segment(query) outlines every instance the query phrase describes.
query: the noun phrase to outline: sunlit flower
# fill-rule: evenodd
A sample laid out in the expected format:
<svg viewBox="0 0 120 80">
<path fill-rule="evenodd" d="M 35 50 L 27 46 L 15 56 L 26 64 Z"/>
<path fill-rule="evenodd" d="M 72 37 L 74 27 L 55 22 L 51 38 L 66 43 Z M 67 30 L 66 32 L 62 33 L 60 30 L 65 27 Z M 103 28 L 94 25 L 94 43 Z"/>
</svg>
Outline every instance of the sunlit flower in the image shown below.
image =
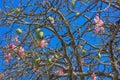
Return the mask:
<svg viewBox="0 0 120 80">
<path fill-rule="evenodd" d="M 94 18 L 94 20 L 96 24 L 96 25 L 94 29 L 97 34 L 101 29 L 103 32 L 104 28 L 102 25 L 104 24 L 104 23 L 102 19 L 100 19 L 98 15 Z"/>
<path fill-rule="evenodd" d="M 92 73 L 91 78 L 92 76 L 92 80 L 96 80 L 96 74 L 94 73 Z"/>
<path fill-rule="evenodd" d="M 9 61 L 13 59 L 12 58 L 11 53 L 9 53 L 4 56 L 5 60 L 4 60 L 8 65 L 9 63 Z"/>
</svg>

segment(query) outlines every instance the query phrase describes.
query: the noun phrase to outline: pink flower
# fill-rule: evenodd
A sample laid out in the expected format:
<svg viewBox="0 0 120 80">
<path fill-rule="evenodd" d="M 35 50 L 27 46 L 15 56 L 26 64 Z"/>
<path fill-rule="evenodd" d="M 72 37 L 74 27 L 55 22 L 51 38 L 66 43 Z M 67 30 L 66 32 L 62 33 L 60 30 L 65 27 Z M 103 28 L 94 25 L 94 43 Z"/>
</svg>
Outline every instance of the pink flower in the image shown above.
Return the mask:
<svg viewBox="0 0 120 80">
<path fill-rule="evenodd" d="M 92 80 L 96 80 L 96 74 L 94 73 L 92 73 L 91 78 L 92 76 Z"/>
<path fill-rule="evenodd" d="M 102 26 L 104 22 L 100 19 L 98 15 L 94 18 L 94 20 L 96 24 L 96 26 Z"/>
<path fill-rule="evenodd" d="M 56 72 L 56 74 L 60 74 L 60 75 L 64 73 L 63 70 L 64 69 L 58 69 Z"/>
<path fill-rule="evenodd" d="M 19 48 L 19 53 L 24 53 L 24 48 L 22 47 Z"/>
<path fill-rule="evenodd" d="M 104 23 L 102 19 L 100 19 L 98 15 L 94 18 L 95 24 L 96 22 L 96 27 L 94 29 L 97 34 L 101 29 L 103 32 L 104 28 L 102 25 L 104 24 Z"/>
<path fill-rule="evenodd" d="M 39 49 L 43 49 L 44 48 L 48 45 L 48 41 L 46 40 L 41 40 L 39 43 Z"/>
<path fill-rule="evenodd" d="M 12 49 L 13 49 L 17 46 L 14 45 L 14 43 L 10 43 L 12 44 L 9 44 L 9 48 Z"/>
<path fill-rule="evenodd" d="M 18 51 L 18 52 L 23 59 L 25 55 L 25 53 L 24 48 L 22 47 L 20 47 Z M 18 57 L 18 59 L 19 59 L 19 58 Z"/>
<path fill-rule="evenodd" d="M 9 53 L 3 57 L 6 59 L 4 60 L 8 65 L 9 63 L 9 61 L 12 60 L 11 53 Z"/>
</svg>

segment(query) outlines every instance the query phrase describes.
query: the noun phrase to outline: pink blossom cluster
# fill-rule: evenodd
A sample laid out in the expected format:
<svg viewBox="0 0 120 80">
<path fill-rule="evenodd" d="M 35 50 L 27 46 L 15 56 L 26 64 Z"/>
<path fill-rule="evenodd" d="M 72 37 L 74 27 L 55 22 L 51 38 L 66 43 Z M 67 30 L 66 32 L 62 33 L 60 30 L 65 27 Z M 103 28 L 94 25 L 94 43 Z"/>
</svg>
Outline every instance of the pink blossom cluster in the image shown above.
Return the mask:
<svg viewBox="0 0 120 80">
<path fill-rule="evenodd" d="M 94 19 L 96 25 L 94 29 L 97 34 L 101 29 L 103 32 L 104 28 L 102 25 L 104 24 L 104 23 L 102 19 L 99 19 L 101 18 L 97 15 Z"/>
<path fill-rule="evenodd" d="M 7 48 L 11 49 L 18 53 L 19 55 L 18 60 L 20 60 L 20 58 L 24 58 L 25 54 L 24 48 L 23 47 L 19 47 L 15 46 L 14 42 L 10 43 L 12 44 L 7 45 Z M 4 56 L 5 60 L 4 60 L 8 65 L 9 63 L 12 59 L 12 57 L 11 53 L 9 53 Z M 15 37 L 14 40 L 16 42 L 18 42 L 18 37 Z"/>
<path fill-rule="evenodd" d="M 20 60 L 20 58 L 24 58 L 25 56 L 25 51 L 23 47 L 21 47 L 18 49 L 18 53 L 19 55 L 18 60 Z"/>
<path fill-rule="evenodd" d="M 48 44 L 48 40 L 40 40 L 42 41 L 38 41 L 39 49 L 41 49 L 45 48 Z"/>
<path fill-rule="evenodd" d="M 4 60 L 8 65 L 9 63 L 12 59 L 11 53 L 9 53 L 4 56 L 5 60 Z"/>
<path fill-rule="evenodd" d="M 12 49 L 13 49 L 17 46 L 14 45 L 14 43 L 10 43 L 12 44 L 9 44 L 9 48 Z"/>
</svg>

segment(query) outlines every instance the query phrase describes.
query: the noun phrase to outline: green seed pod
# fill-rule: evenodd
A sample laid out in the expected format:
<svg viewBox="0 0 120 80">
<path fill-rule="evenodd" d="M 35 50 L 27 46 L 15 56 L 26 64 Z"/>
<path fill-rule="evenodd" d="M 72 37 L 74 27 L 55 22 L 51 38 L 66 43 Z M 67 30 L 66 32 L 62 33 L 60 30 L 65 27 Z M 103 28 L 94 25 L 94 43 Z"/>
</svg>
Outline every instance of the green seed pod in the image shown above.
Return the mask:
<svg viewBox="0 0 120 80">
<path fill-rule="evenodd" d="M 39 28 L 37 29 L 36 30 L 36 36 L 37 40 L 39 40 L 43 39 L 44 35 L 44 32 L 40 30 L 42 29 Z"/>
<path fill-rule="evenodd" d="M 79 17 L 80 13 L 78 12 L 76 12 L 76 17 Z"/>
<path fill-rule="evenodd" d="M 86 55 L 86 49 L 85 51 L 83 48 L 82 53 L 83 56 Z"/>
<path fill-rule="evenodd" d="M 52 64 L 52 60 L 50 58 L 48 59 L 47 60 L 48 64 Z"/>
<path fill-rule="evenodd" d="M 102 57 L 101 53 L 98 53 L 98 58 L 101 58 Z"/>
<path fill-rule="evenodd" d="M 44 36 L 44 33 L 42 31 L 36 34 L 37 40 L 42 40 Z"/>
<path fill-rule="evenodd" d="M 18 28 L 17 27 L 16 32 L 17 34 L 21 34 L 22 33 L 22 29 Z"/>
<path fill-rule="evenodd" d="M 54 56 L 57 60 L 59 57 L 56 53 Z"/>
<path fill-rule="evenodd" d="M 36 29 L 36 33 L 38 33 L 42 30 L 39 28 L 38 28 Z"/>
<path fill-rule="evenodd" d="M 77 7 L 75 5 L 75 1 L 77 0 L 72 0 L 71 4 L 73 8 Z"/>
<path fill-rule="evenodd" d="M 39 67 L 40 61 L 41 61 L 40 57 L 36 56 L 33 60 L 33 63 L 35 67 Z"/>
<path fill-rule="evenodd" d="M 71 4 L 74 9 L 75 7 L 75 3 L 73 1 Z"/>
</svg>

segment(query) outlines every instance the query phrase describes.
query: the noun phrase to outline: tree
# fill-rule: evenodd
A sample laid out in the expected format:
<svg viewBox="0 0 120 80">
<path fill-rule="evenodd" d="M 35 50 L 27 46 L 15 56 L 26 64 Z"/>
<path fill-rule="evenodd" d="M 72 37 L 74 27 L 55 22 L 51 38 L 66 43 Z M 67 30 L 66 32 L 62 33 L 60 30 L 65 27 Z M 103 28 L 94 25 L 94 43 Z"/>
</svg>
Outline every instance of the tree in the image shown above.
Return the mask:
<svg viewBox="0 0 120 80">
<path fill-rule="evenodd" d="M 1 31 L 0 37 L 1 65 L 2 70 L 0 74 L 1 79 L 10 80 L 17 79 L 26 80 L 46 80 L 44 79 L 51 80 L 61 79 L 78 80 L 90 80 L 88 79 L 97 80 L 119 80 L 120 78 L 120 38 L 120 15 L 119 17 L 120 11 L 120 5 L 119 0 L 114 1 L 110 0 L 52 0 L 25 0 L 27 1 L 21 0 L 1 0 L 0 21 L 0 25 Z"/>
</svg>

